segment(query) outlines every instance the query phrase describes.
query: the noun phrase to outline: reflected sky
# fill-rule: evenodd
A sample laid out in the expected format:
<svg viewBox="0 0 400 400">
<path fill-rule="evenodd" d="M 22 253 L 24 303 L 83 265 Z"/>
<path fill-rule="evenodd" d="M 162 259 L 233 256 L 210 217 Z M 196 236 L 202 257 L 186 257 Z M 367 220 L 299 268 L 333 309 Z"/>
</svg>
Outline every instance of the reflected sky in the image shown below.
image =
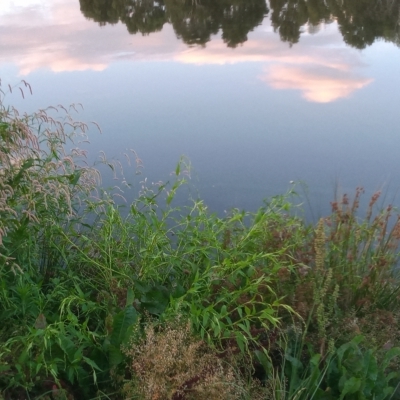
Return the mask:
<svg viewBox="0 0 400 400">
<path fill-rule="evenodd" d="M 203 48 L 189 48 L 184 44 L 176 40 L 170 26 L 148 36 L 130 36 L 122 26 L 106 26 L 101 28 L 84 18 L 76 5 L 76 1 L 66 0 L 56 0 L 49 2 L 34 0 L 8 0 L 0 7 L 0 62 L 16 64 L 21 76 L 25 76 L 40 68 L 49 69 L 54 72 L 81 71 L 87 70 L 102 71 L 114 63 L 122 60 L 141 61 L 172 61 L 199 65 L 210 64 L 221 65 L 248 62 L 262 63 L 264 71 L 258 78 L 276 90 L 291 89 L 300 91 L 305 100 L 317 102 L 329 102 L 351 95 L 353 91 L 361 89 L 370 83 L 373 79 L 366 76 L 361 56 L 359 52 L 344 45 L 335 25 L 324 25 L 317 35 L 305 34 L 301 43 L 293 48 L 282 43 L 271 27 L 268 19 L 250 35 L 249 40 L 239 48 L 234 49 L 228 48 L 221 38 L 216 38 Z"/>
<path fill-rule="evenodd" d="M 193 181 L 196 188 L 212 209 L 219 211 L 233 207 L 256 208 L 263 197 L 286 191 L 291 180 L 304 180 L 308 185 L 315 212 L 325 213 L 337 182 L 343 191 L 351 193 L 356 186 L 363 185 L 371 191 L 388 188 L 389 197 L 394 195 L 400 185 L 397 179 L 398 158 L 396 150 L 400 145 L 398 105 L 400 98 L 398 70 L 400 51 L 395 45 L 379 41 L 362 51 L 345 44 L 336 23 L 322 24 L 317 31 L 304 27 L 300 42 L 292 45 L 282 42 L 272 27 L 269 18 L 248 34 L 248 41 L 235 48 L 229 48 L 219 35 L 214 35 L 206 46 L 189 47 L 177 38 L 171 25 L 165 24 L 162 30 L 145 36 L 129 34 L 123 23 L 101 26 L 82 17 L 77 0 L 3 0 L 0 5 L 0 77 L 4 83 L 15 83 L 24 78 L 33 86 L 34 96 L 23 100 L 14 95 L 12 102 L 18 106 L 31 110 L 53 104 L 80 102 L 86 107 L 81 119 L 98 121 L 104 135 L 91 137 L 91 151 L 106 150 L 110 156 L 117 156 L 128 148 L 134 148 L 143 160 L 149 180 L 166 179 L 182 153 L 190 158 L 194 167 Z"/>
</svg>

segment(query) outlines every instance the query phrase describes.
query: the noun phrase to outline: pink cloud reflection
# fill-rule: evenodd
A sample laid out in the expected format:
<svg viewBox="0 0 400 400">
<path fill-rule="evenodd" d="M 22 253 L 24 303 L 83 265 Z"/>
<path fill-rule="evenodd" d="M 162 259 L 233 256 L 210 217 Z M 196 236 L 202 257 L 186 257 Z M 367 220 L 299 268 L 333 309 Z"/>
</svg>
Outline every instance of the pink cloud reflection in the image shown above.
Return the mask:
<svg viewBox="0 0 400 400">
<path fill-rule="evenodd" d="M 307 68 L 307 66 L 303 68 L 283 65 L 273 65 L 261 79 L 266 82 L 272 87 L 276 89 L 283 89 L 300 90 L 304 98 L 309 101 L 323 103 L 331 102 L 342 98 L 347 97 L 355 91 L 361 89 L 370 83 L 373 79 L 364 78 L 350 75 L 342 71 L 328 68 Z"/>
</svg>

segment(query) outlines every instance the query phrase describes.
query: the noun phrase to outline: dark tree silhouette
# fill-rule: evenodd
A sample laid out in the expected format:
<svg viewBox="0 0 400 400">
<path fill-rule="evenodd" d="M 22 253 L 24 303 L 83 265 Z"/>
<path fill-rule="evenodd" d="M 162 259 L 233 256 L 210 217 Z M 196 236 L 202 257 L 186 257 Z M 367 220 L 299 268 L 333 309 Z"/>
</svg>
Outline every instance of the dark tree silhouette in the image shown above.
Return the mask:
<svg viewBox="0 0 400 400">
<path fill-rule="evenodd" d="M 212 35 L 222 30 L 223 39 L 228 46 L 234 47 L 247 40 L 247 34 L 257 26 L 261 24 L 268 11 L 265 0 L 136 0 L 80 0 L 80 9 L 84 16 L 97 22 L 101 25 L 108 23 L 114 24 L 120 21 L 126 25 L 129 32 L 133 34 L 137 33 L 148 34 L 162 29 L 163 25 L 167 22 L 171 23 L 177 36 L 189 45 L 204 45 L 210 40 Z"/>
<path fill-rule="evenodd" d="M 340 31 L 346 43 L 354 47 L 361 49 L 371 44 L 378 39 L 383 39 L 398 44 L 399 40 L 400 24 L 400 0 L 339 0 L 329 0 L 329 5 L 338 22 Z"/>
<path fill-rule="evenodd" d="M 124 14 L 120 18 L 123 23 L 127 26 L 129 33 L 134 34 L 139 32 L 143 34 L 149 34 L 153 32 L 160 31 L 165 23 L 167 22 L 165 9 L 165 5 L 163 0 L 156 1 L 152 0 L 132 0 L 126 2 L 126 6 Z"/>
<path fill-rule="evenodd" d="M 271 24 L 282 40 L 292 45 L 298 42 L 305 27 L 311 32 L 316 32 L 321 23 L 336 21 L 346 43 L 360 49 L 372 44 L 377 38 L 400 44 L 400 0 L 230 0 L 80 0 L 80 9 L 86 18 L 94 20 L 101 25 L 123 22 L 131 34 L 141 33 L 146 34 L 161 30 L 165 23 L 171 23 L 177 36 L 189 45 L 204 45 L 211 40 L 212 35 L 222 32 L 222 37 L 227 46 L 234 47 L 247 41 L 247 34 L 261 23 L 271 8 Z"/>
<path fill-rule="evenodd" d="M 305 0 L 271 0 L 270 4 L 272 12 L 271 17 L 271 21 L 274 28 L 279 34 L 282 41 L 289 42 L 291 45 L 299 41 L 302 27 L 308 22 L 309 18 L 307 4 Z M 320 20 L 319 16 L 317 20 Z"/>
<path fill-rule="evenodd" d="M 223 6 L 221 26 L 222 30 L 222 37 L 225 43 L 230 47 L 235 47 L 239 44 L 247 41 L 247 34 L 257 26 L 261 24 L 264 18 L 268 13 L 268 9 L 265 0 L 226 0 L 222 2 Z"/>
<path fill-rule="evenodd" d="M 115 24 L 120 21 L 126 25 L 129 33 L 134 34 L 138 33 L 147 34 L 161 30 L 163 26 L 167 21 L 166 17 L 164 1 L 162 0 L 154 1 L 156 0 L 80 0 L 80 7 L 81 11 L 86 18 L 91 19 L 97 22 L 101 25 L 105 25 L 106 23 Z"/>
<path fill-rule="evenodd" d="M 212 34 L 218 33 L 220 26 L 221 10 L 219 1 L 215 0 L 166 0 L 168 18 L 174 29 L 176 35 L 189 45 L 203 45 L 209 41 Z"/>
<path fill-rule="evenodd" d="M 307 24 L 312 27 L 316 27 L 323 22 L 328 23 L 336 20 L 345 42 L 354 47 L 361 49 L 371 44 L 378 39 L 383 39 L 399 45 L 400 19 L 400 0 L 328 0 L 324 1 L 316 0 L 270 0 L 271 14 L 271 20 L 275 31 L 279 32 L 281 39 L 292 44 L 299 41 L 302 28 Z"/>
<path fill-rule="evenodd" d="M 118 6 L 121 5 L 121 1 L 117 0 L 113 1 L 107 0 L 80 0 L 80 9 L 82 13 L 86 18 L 91 19 L 97 22 L 101 25 L 105 25 L 107 23 L 111 24 L 115 24 L 119 22 L 120 16 L 120 10 Z"/>
</svg>

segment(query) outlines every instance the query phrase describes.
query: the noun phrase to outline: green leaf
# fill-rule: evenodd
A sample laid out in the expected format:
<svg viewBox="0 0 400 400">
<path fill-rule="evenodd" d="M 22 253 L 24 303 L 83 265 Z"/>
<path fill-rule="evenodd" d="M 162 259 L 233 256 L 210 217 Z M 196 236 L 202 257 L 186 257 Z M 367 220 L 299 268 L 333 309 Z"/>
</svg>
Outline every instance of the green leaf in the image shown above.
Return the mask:
<svg viewBox="0 0 400 400">
<path fill-rule="evenodd" d="M 42 367 L 44 365 L 42 363 L 38 363 L 36 366 L 36 373 L 35 371 L 36 375 L 37 375 Z"/>
<path fill-rule="evenodd" d="M 82 359 L 82 351 L 83 350 L 79 349 L 75 352 L 72 363 L 77 363 L 81 361 Z"/>
<path fill-rule="evenodd" d="M 259 350 L 255 350 L 255 354 L 258 360 L 262 366 L 263 366 L 264 370 L 267 374 L 271 372 L 272 368 L 272 364 L 270 360 L 264 352 Z"/>
<path fill-rule="evenodd" d="M 172 190 L 171 190 L 168 195 L 166 200 L 166 204 L 169 205 L 170 205 L 170 204 L 172 201 L 175 195 L 175 192 Z"/>
<path fill-rule="evenodd" d="M 181 297 L 185 295 L 186 291 L 184 287 L 181 285 L 179 284 L 178 283 L 171 294 L 172 297 L 176 299 Z"/>
<path fill-rule="evenodd" d="M 123 310 L 117 314 L 114 318 L 113 325 L 113 329 L 110 340 L 112 345 L 116 346 L 120 346 L 123 342 L 126 335 L 128 331 L 128 328 L 136 322 L 138 318 L 138 315 L 135 309 L 131 304 Z"/>
<path fill-rule="evenodd" d="M 203 319 L 202 324 L 203 326 L 207 326 L 207 323 L 209 319 L 210 314 L 206 311 L 204 311 L 203 314 Z"/>
<path fill-rule="evenodd" d="M 310 361 L 310 365 L 311 364 L 315 366 L 318 366 L 320 362 L 321 359 L 321 355 L 319 354 L 314 354 L 311 359 Z"/>
<path fill-rule="evenodd" d="M 23 175 L 26 170 L 33 166 L 34 162 L 34 160 L 33 159 L 29 159 L 25 161 L 24 161 L 18 173 L 14 178 L 11 183 L 12 186 L 17 185 L 18 185 Z"/>
<path fill-rule="evenodd" d="M 102 371 L 95 362 L 95 361 L 84 356 L 83 357 L 84 361 L 94 369 L 97 369 L 98 371 Z"/>
<path fill-rule="evenodd" d="M 372 353 L 372 350 L 368 350 L 364 356 L 364 368 L 366 372 L 366 376 L 367 380 L 374 382 L 378 379 L 378 366 L 377 361 L 375 357 Z"/>
<path fill-rule="evenodd" d="M 227 306 L 224 304 L 221 308 L 221 318 L 225 317 L 228 312 L 227 311 Z"/>
<path fill-rule="evenodd" d="M 168 290 L 164 286 L 160 285 L 155 285 L 148 290 L 141 298 L 141 303 L 142 307 L 146 309 L 150 313 L 154 315 L 160 315 L 164 312 L 167 307 L 169 303 L 169 299 L 170 299 Z"/>
<path fill-rule="evenodd" d="M 398 347 L 394 347 L 388 351 L 385 355 L 382 365 L 382 369 L 385 370 L 389 365 L 392 359 L 396 357 L 400 356 L 400 348 Z"/>
<path fill-rule="evenodd" d="M 110 345 L 109 348 L 109 361 L 111 366 L 115 366 L 121 363 L 124 359 L 124 357 L 120 348 L 113 345 Z"/>
<path fill-rule="evenodd" d="M 302 369 L 303 367 L 303 365 L 300 360 L 294 357 L 289 355 L 290 354 L 285 354 L 285 359 L 289 361 L 292 365 L 294 368 L 298 369 Z"/>
<path fill-rule="evenodd" d="M 214 337 L 218 337 L 221 331 L 220 326 L 218 322 L 217 320 L 217 322 L 213 322 L 212 325 L 213 329 Z"/>
<path fill-rule="evenodd" d="M 238 345 L 241 352 L 244 353 L 245 349 L 245 346 L 246 340 L 243 335 L 239 332 L 235 332 L 236 341 Z"/>
<path fill-rule="evenodd" d="M 360 389 L 362 381 L 361 378 L 351 377 L 351 378 L 345 381 L 342 393 L 341 392 L 340 400 L 343 400 L 347 394 L 350 394 L 357 393 Z"/>
<path fill-rule="evenodd" d="M 132 305 L 135 299 L 135 294 L 132 288 L 130 286 L 127 290 L 127 293 L 126 306 Z"/>
<path fill-rule="evenodd" d="M 81 176 L 82 172 L 82 170 L 77 170 L 73 172 L 75 173 L 69 175 L 68 178 L 70 184 L 74 186 L 77 184 Z"/>
</svg>

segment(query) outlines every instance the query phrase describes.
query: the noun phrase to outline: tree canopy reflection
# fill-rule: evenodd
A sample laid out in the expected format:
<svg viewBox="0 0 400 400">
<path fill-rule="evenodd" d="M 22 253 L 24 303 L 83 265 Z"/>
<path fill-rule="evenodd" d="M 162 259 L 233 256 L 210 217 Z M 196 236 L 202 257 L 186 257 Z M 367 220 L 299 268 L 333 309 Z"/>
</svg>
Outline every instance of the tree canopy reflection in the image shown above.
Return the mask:
<svg viewBox="0 0 400 400">
<path fill-rule="evenodd" d="M 247 40 L 247 34 L 257 26 L 261 24 L 268 10 L 265 0 L 80 0 L 81 10 L 85 17 L 98 22 L 102 25 L 109 23 L 114 24 L 120 21 L 126 25 L 130 34 L 138 33 L 147 34 L 161 30 L 165 23 L 171 23 L 177 36 L 189 45 L 204 45 L 211 39 L 211 35 L 216 34 L 221 30 L 223 39 L 229 47 L 235 47 Z"/>
<path fill-rule="evenodd" d="M 211 36 L 221 31 L 224 42 L 230 47 L 234 47 L 246 41 L 248 33 L 261 24 L 266 15 L 270 14 L 272 26 L 279 34 L 281 39 L 291 45 L 299 42 L 301 33 L 306 29 L 311 33 L 318 31 L 320 24 L 336 21 L 346 43 L 361 50 L 379 38 L 400 45 L 400 0 L 268 0 L 198 0 L 80 0 L 81 10 L 85 17 L 102 24 L 123 22 L 131 34 L 140 33 L 144 35 L 161 30 L 165 23 L 171 23 L 177 36 L 189 45 L 204 45 L 211 40 Z"/>
</svg>

